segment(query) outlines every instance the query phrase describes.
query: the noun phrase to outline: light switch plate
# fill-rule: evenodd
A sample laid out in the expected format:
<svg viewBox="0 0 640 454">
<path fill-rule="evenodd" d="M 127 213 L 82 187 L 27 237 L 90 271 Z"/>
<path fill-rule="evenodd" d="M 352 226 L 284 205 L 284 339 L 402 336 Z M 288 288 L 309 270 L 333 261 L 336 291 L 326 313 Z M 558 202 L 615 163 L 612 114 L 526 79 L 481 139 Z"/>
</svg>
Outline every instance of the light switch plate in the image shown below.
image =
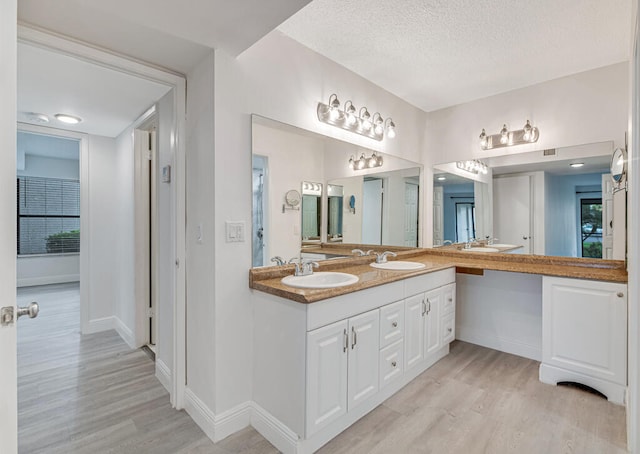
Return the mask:
<svg viewBox="0 0 640 454">
<path fill-rule="evenodd" d="M 226 221 L 226 242 L 245 242 L 245 223 L 241 221 Z"/>
</svg>

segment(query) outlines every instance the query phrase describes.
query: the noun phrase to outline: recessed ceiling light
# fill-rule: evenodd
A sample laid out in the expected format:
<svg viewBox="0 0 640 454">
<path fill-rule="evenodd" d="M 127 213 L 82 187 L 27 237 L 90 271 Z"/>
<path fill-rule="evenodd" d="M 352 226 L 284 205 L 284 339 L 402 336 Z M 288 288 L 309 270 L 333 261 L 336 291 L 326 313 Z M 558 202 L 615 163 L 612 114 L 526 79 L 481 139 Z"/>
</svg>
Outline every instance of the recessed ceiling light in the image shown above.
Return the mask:
<svg viewBox="0 0 640 454">
<path fill-rule="evenodd" d="M 33 122 L 42 123 L 48 123 L 49 121 L 49 117 L 45 114 L 33 112 L 30 112 L 25 114 L 28 120 Z"/>
<path fill-rule="evenodd" d="M 575 163 L 571 163 L 570 166 L 574 168 L 578 168 L 584 166 L 584 163 L 582 162 L 579 162 Z"/>
<path fill-rule="evenodd" d="M 439 181 L 443 181 L 446 180 L 446 177 L 444 176 L 441 176 L 437 177 L 438 182 Z"/>
<path fill-rule="evenodd" d="M 56 119 L 64 123 L 71 124 L 77 124 L 81 122 L 82 120 L 81 118 L 76 116 L 65 114 L 64 114 L 59 113 L 54 115 Z"/>
</svg>

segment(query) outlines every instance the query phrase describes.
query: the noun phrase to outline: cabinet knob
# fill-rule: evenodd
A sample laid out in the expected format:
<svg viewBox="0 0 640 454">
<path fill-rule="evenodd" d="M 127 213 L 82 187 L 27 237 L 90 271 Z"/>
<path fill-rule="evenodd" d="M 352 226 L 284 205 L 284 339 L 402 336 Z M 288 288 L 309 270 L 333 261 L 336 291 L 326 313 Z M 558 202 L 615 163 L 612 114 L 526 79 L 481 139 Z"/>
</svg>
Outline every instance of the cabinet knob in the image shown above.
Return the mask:
<svg viewBox="0 0 640 454">
<path fill-rule="evenodd" d="M 397 363 L 398 362 L 394 361 L 390 364 L 393 365 L 391 366 L 395 368 L 397 365 Z"/>
<path fill-rule="evenodd" d="M 392 324 L 392 327 L 396 328 L 398 326 L 398 322 L 396 321 L 395 320 Z"/>
<path fill-rule="evenodd" d="M 452 332 L 452 328 L 447 328 L 447 330 L 450 334 Z"/>
<path fill-rule="evenodd" d="M 453 301 L 452 298 L 448 298 L 448 301 L 451 302 Z"/>
<path fill-rule="evenodd" d="M 619 292 L 618 291 L 617 296 L 621 298 L 624 297 L 624 293 L 623 292 Z"/>
</svg>

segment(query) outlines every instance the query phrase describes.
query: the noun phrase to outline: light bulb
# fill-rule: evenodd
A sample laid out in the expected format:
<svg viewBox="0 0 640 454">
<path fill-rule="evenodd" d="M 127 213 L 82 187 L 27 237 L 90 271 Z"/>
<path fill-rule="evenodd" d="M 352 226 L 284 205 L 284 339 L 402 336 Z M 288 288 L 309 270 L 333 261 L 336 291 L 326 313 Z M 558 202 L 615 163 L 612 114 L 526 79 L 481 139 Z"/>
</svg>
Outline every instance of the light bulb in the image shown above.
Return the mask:
<svg viewBox="0 0 640 454">
<path fill-rule="evenodd" d="M 381 124 L 377 124 L 375 127 L 375 133 L 379 135 L 383 134 L 384 130 L 382 125 Z"/>
<path fill-rule="evenodd" d="M 331 107 L 330 110 L 329 116 L 332 121 L 336 121 L 339 117 L 339 113 L 338 109 Z"/>
<path fill-rule="evenodd" d="M 351 101 L 347 101 L 345 104 L 346 122 L 349 126 L 353 126 L 356 123 L 357 119 L 355 115 L 356 110 Z"/>
<path fill-rule="evenodd" d="M 348 163 L 350 169 L 354 170 L 355 169 L 355 165 L 354 156 L 351 156 Z"/>
<path fill-rule="evenodd" d="M 487 147 L 487 138 L 486 134 L 485 129 L 482 129 L 482 131 L 479 137 L 480 139 L 480 143 L 481 147 L 486 149 Z"/>
<path fill-rule="evenodd" d="M 503 144 L 507 144 L 508 140 L 508 131 L 506 125 L 505 123 L 500 133 L 501 134 L 500 143 Z"/>
<path fill-rule="evenodd" d="M 387 137 L 390 139 L 392 139 L 396 137 L 395 129 L 391 127 L 389 127 L 387 131 Z"/>
<path fill-rule="evenodd" d="M 530 141 L 532 138 L 532 128 L 528 119 L 523 129 L 524 130 L 523 139 L 523 140 L 528 141 Z"/>
</svg>

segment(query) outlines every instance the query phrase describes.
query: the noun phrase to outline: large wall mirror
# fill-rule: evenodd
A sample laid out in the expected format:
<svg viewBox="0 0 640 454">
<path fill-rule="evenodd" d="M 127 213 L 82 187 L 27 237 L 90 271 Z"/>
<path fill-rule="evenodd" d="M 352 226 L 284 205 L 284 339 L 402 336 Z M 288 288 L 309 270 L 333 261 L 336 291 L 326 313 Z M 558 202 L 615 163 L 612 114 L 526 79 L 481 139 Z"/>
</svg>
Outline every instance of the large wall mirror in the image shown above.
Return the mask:
<svg viewBox="0 0 640 454">
<path fill-rule="evenodd" d="M 287 260 L 300 254 L 302 247 L 317 245 L 321 243 L 343 243 L 363 245 L 406 246 L 419 247 L 421 182 L 421 164 L 377 152 L 382 159 L 382 166 L 355 171 L 349 167 L 349 157 L 371 156 L 374 151 L 255 115 L 252 118 L 253 205 L 252 224 L 253 267 L 271 265 L 271 257 L 278 256 Z M 286 203 L 285 196 L 292 189 L 303 195 L 299 206 L 291 206 Z"/>
<path fill-rule="evenodd" d="M 524 253 L 541 255 L 617 259 L 614 255 L 614 242 L 616 237 L 623 241 L 626 234 L 624 208 L 614 215 L 614 198 L 609 167 L 613 150 L 613 141 L 494 157 L 483 160 L 489 167 L 491 178 L 484 188 L 471 179 L 445 173 L 442 169 L 451 168 L 455 162 L 434 167 L 434 245 L 442 244 L 446 241 L 463 242 L 471 238 L 497 237 L 500 243 L 522 245 Z M 492 207 L 478 212 L 478 190 L 486 192 L 483 196 Z M 442 227 L 436 230 L 435 212 L 441 205 Z M 490 219 L 477 220 L 484 215 Z"/>
</svg>

